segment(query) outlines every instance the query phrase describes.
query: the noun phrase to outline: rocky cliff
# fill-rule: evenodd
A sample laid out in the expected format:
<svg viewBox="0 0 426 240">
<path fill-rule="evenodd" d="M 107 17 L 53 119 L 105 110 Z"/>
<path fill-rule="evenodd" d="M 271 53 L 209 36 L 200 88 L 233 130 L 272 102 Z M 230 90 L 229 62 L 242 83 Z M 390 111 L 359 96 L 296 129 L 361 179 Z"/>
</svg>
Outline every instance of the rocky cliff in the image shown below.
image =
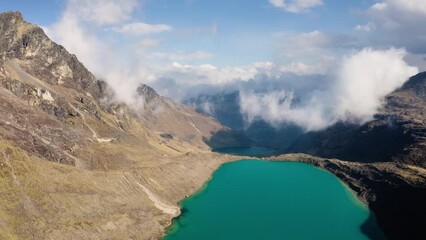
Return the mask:
<svg viewBox="0 0 426 240">
<path fill-rule="evenodd" d="M 0 13 L 0 239 L 157 239 L 163 234 L 172 217 L 179 213 L 177 202 L 198 189 L 218 166 L 230 158 L 211 153 L 210 148 L 205 142 L 216 132 L 229 132 L 229 130 L 210 118 L 160 96 L 148 86 L 142 85 L 137 89 L 143 108 L 131 108 L 117 101 L 106 83 L 97 79 L 78 60 L 76 56 L 69 53 L 61 46 L 51 41 L 40 28 L 25 21 L 20 13 Z M 233 141 L 232 135 L 228 135 L 227 141 Z M 215 142 L 220 145 L 221 139 Z"/>
</svg>

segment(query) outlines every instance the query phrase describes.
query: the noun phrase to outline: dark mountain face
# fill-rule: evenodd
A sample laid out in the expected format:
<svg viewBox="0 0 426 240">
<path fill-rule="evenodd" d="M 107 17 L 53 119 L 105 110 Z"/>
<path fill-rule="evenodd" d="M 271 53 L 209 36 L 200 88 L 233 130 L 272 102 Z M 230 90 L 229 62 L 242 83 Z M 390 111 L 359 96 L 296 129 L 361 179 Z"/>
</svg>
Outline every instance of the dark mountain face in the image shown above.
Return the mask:
<svg viewBox="0 0 426 240">
<path fill-rule="evenodd" d="M 289 152 L 301 152 L 329 158 L 336 158 L 360 162 L 386 162 L 393 161 L 424 166 L 426 165 L 426 73 L 421 73 L 412 77 L 399 89 L 387 96 L 386 100 L 386 104 L 380 113 L 376 115 L 375 120 L 366 123 L 360 126 L 341 123 L 335 125 L 325 130 L 306 134 L 295 141 L 288 149 Z"/>
<path fill-rule="evenodd" d="M 280 126 L 272 126 L 263 120 L 259 119 L 249 124 L 246 123 L 240 109 L 240 98 L 238 92 L 234 92 L 230 93 L 224 93 L 213 95 L 201 95 L 195 98 L 191 98 L 184 103 L 195 107 L 198 112 L 199 112 L 213 116 L 216 119 L 222 124 L 232 129 L 243 133 L 253 140 L 254 145 L 281 149 L 285 149 L 292 144 L 294 140 L 303 134 L 303 131 L 297 126 L 289 124 L 284 124 Z"/>
</svg>

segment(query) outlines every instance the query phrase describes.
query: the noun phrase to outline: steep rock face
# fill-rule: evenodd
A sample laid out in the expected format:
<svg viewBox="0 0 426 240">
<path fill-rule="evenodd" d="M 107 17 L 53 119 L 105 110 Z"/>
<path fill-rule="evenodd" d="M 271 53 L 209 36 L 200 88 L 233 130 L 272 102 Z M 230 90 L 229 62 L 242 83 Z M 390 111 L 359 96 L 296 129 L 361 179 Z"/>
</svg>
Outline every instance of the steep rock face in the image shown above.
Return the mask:
<svg viewBox="0 0 426 240">
<path fill-rule="evenodd" d="M 387 97 L 387 103 L 385 110 L 390 116 L 396 118 L 394 126 L 402 126 L 406 135 L 410 135 L 410 140 L 404 145 L 403 154 L 400 154 L 394 157 L 394 160 L 400 162 L 404 162 L 426 167 L 426 72 L 415 75 L 399 89 Z"/>
<path fill-rule="evenodd" d="M 0 13 L 0 239 L 158 239 L 164 234 L 165 228 L 179 211 L 176 203 L 201 187 L 219 165 L 231 158 L 211 153 L 209 146 L 202 140 L 209 137 L 216 131 L 227 130 L 214 120 L 162 97 L 149 87 L 143 86 L 139 89 L 145 109 L 134 109 L 114 100 L 114 95 L 105 82 L 98 80 L 71 54 L 48 38 L 41 28 L 24 21 L 21 13 Z"/>
<path fill-rule="evenodd" d="M 93 75 L 78 61 L 75 55 L 70 54 L 61 46 L 54 43 L 45 35 L 43 30 L 35 25 L 25 22 L 20 13 L 10 13 L 0 15 L 0 30 L 3 36 L 0 40 L 0 57 L 12 68 L 18 65 L 27 73 L 34 77 L 52 85 L 61 85 L 67 88 L 71 88 L 79 92 L 83 92 L 88 93 L 97 99 L 101 97 L 99 86 Z M 18 75 L 23 73 L 16 71 Z"/>
</svg>

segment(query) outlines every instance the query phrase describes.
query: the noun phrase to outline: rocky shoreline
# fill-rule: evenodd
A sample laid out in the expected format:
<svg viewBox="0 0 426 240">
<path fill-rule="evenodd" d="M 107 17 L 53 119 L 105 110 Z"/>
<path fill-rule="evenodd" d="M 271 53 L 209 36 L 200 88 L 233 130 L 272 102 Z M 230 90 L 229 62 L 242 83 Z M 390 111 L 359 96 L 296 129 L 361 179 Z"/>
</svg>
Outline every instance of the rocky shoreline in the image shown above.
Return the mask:
<svg viewBox="0 0 426 240">
<path fill-rule="evenodd" d="M 310 156 L 305 154 L 287 154 L 268 158 L 264 160 L 279 161 L 294 161 L 308 163 L 326 170 L 334 174 L 356 192 L 360 200 L 367 204 L 374 213 L 380 227 L 388 239 L 423 239 L 426 234 L 423 217 L 426 216 L 426 169 L 410 165 L 394 163 L 371 163 L 367 164 L 361 163 L 348 162 L 335 159 L 328 159 Z M 377 236 L 370 236 L 374 240 Z"/>
</svg>

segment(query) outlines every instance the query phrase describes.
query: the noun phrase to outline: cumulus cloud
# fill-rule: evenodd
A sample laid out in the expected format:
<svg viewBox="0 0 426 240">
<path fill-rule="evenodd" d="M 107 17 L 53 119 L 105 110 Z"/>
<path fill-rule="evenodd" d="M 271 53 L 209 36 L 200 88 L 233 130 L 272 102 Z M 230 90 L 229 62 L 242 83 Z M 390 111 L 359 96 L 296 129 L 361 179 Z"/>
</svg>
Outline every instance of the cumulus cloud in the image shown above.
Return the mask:
<svg viewBox="0 0 426 240">
<path fill-rule="evenodd" d="M 376 113 L 383 103 L 383 99 L 385 96 L 399 87 L 411 76 L 417 73 L 418 69 L 415 67 L 408 66 L 404 60 L 406 54 L 405 50 L 392 48 L 386 51 L 374 51 L 370 49 L 365 49 L 360 52 L 345 58 L 338 72 L 338 80 L 333 90 L 338 98 L 333 102 L 337 103 L 333 113 L 338 119 L 349 120 L 353 119 L 362 121 L 369 120 Z"/>
<path fill-rule="evenodd" d="M 157 77 L 154 81 L 150 82 L 151 86 L 158 90 L 160 94 L 174 99 L 183 102 L 189 98 L 195 97 L 199 94 L 212 94 L 225 91 L 230 92 L 242 89 L 259 90 L 269 90 L 291 86 L 295 89 L 302 91 L 307 87 L 319 87 L 318 85 L 323 83 L 322 79 L 325 74 L 325 72 L 321 65 L 311 65 L 300 62 L 294 62 L 282 65 L 267 61 L 255 63 L 243 66 L 229 67 L 231 66 L 220 67 L 210 64 L 202 64 L 198 65 L 184 64 L 176 61 L 165 67 L 156 70 Z"/>
<path fill-rule="evenodd" d="M 149 84 L 159 91 L 160 94 L 174 99 L 178 101 L 183 101 L 188 98 L 194 97 L 198 94 L 205 92 L 213 93 L 215 89 L 221 88 L 227 85 L 242 81 L 247 81 L 257 74 L 261 69 L 253 66 L 233 67 L 222 67 L 222 68 L 209 64 L 194 65 L 184 64 L 178 62 L 174 62 L 165 68 L 157 69 L 157 79 Z"/>
<path fill-rule="evenodd" d="M 280 9 L 284 10 L 288 12 L 297 13 L 303 12 L 315 7 L 323 4 L 322 0 L 288 0 L 290 1 L 284 0 L 269 0 L 269 3 L 273 6 Z"/>
<path fill-rule="evenodd" d="M 339 121 L 361 123 L 372 119 L 382 105 L 385 96 L 399 87 L 411 76 L 418 72 L 418 68 L 409 66 L 404 60 L 406 53 L 403 49 L 376 50 L 364 49 L 351 55 L 344 57 L 340 66 L 334 75 L 334 79 L 327 84 L 323 89 L 305 87 L 306 91 L 301 94 L 296 94 L 292 88 L 261 92 L 251 91 L 240 91 L 241 111 L 247 122 L 262 119 L 275 126 L 285 123 L 293 123 L 308 131 L 323 129 Z"/>
</svg>

